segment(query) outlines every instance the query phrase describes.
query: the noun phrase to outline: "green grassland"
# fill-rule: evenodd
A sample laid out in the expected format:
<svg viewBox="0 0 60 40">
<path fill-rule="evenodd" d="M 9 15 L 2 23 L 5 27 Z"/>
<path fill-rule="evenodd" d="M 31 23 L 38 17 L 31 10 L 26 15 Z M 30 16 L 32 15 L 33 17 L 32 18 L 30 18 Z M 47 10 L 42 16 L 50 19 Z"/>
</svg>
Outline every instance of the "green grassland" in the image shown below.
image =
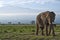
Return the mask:
<svg viewBox="0 0 60 40">
<path fill-rule="evenodd" d="M 41 31 L 39 29 L 39 35 L 37 35 L 39 36 L 35 35 L 36 31 L 36 26 L 34 25 L 0 25 L 0 40 L 60 40 L 60 25 L 57 25 L 55 28 L 55 32 L 56 36 L 52 36 L 52 34 L 49 36 L 43 36 L 41 35 Z"/>
</svg>

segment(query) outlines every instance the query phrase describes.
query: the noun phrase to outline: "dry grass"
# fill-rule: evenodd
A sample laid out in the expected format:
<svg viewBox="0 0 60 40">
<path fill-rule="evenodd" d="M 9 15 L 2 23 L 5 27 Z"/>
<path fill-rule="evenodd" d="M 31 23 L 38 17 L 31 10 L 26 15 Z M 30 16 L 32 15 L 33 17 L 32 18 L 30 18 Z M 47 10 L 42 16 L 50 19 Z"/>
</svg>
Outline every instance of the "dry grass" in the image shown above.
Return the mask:
<svg viewBox="0 0 60 40">
<path fill-rule="evenodd" d="M 48 36 L 44 36 L 40 35 L 40 31 L 38 36 L 35 35 L 36 30 L 34 29 L 36 29 L 35 25 L 0 25 L 0 40 L 60 40 L 60 26 L 56 26 L 55 30 L 56 34 L 56 36 L 54 38 L 52 35 Z"/>
</svg>

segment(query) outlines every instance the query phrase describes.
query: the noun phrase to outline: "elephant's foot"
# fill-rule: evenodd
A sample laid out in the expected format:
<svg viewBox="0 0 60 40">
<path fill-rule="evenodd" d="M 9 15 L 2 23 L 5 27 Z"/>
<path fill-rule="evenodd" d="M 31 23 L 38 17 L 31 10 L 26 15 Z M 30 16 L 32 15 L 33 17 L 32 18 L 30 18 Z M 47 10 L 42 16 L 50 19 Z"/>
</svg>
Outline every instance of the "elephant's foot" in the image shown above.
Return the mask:
<svg viewBox="0 0 60 40">
<path fill-rule="evenodd" d="M 38 35 L 38 33 L 35 34 Z"/>
<path fill-rule="evenodd" d="M 44 36 L 46 34 L 41 34 Z"/>
<path fill-rule="evenodd" d="M 55 36 L 57 35 L 52 35 Z"/>
<path fill-rule="evenodd" d="M 54 33 L 53 36 L 56 36 Z"/>
<path fill-rule="evenodd" d="M 46 34 L 46 36 L 49 36 L 49 34 Z"/>
<path fill-rule="evenodd" d="M 55 36 L 56 36 L 54 32 L 52 33 L 54 37 Z"/>
</svg>

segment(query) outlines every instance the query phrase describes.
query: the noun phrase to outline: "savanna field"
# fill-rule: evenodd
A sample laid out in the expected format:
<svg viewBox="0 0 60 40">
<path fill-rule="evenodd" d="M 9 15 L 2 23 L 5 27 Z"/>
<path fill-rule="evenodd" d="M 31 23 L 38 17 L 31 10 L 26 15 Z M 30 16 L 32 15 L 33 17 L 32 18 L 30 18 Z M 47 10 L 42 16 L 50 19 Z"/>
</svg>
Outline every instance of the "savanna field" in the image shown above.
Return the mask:
<svg viewBox="0 0 60 40">
<path fill-rule="evenodd" d="M 38 37 L 36 34 L 35 36 L 36 30 L 36 26 L 34 25 L 0 25 L 0 40 L 60 40 L 60 25 L 57 25 L 55 28 L 55 32 L 56 36 L 52 36 L 52 34 L 49 36 L 43 36 L 42 37 L 41 32 L 39 28 L 39 34 Z"/>
</svg>

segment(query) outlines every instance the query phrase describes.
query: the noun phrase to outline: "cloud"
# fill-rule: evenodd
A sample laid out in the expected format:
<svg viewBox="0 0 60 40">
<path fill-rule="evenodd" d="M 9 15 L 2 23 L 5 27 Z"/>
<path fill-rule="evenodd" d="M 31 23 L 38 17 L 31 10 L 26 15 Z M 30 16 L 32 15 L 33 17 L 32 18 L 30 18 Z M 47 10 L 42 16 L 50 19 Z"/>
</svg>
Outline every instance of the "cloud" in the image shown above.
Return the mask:
<svg viewBox="0 0 60 40">
<path fill-rule="evenodd" d="M 0 7 L 4 7 L 4 6 L 13 6 L 14 7 L 14 6 L 23 7 L 23 8 L 31 8 L 31 9 L 36 9 L 36 10 L 38 9 L 38 10 L 55 10 L 56 7 L 55 6 L 53 7 L 53 6 L 55 3 L 60 3 L 59 0 L 0 0 Z M 48 6 L 51 3 L 51 5 L 50 6 Z M 48 4 L 48 5 L 45 4 Z M 49 3 L 49 4 L 48 3 Z M 59 8 L 59 7 L 58 8 Z M 14 8 L 15 9 L 15 8 Z"/>
<path fill-rule="evenodd" d="M 0 7 L 3 7 L 3 1 L 0 1 Z"/>
<path fill-rule="evenodd" d="M 60 0 L 54 0 L 56 1 L 60 1 Z"/>
<path fill-rule="evenodd" d="M 0 0 L 0 7 L 2 7 L 3 5 L 12 5 L 13 6 L 13 5 L 17 5 L 18 4 L 18 5 L 25 5 L 25 4 L 29 4 L 29 3 L 37 3 L 42 5 L 49 2 L 49 3 L 55 3 L 55 2 L 58 3 L 58 2 L 56 2 L 57 0 Z M 58 1 L 59 1 L 59 0 Z"/>
</svg>

